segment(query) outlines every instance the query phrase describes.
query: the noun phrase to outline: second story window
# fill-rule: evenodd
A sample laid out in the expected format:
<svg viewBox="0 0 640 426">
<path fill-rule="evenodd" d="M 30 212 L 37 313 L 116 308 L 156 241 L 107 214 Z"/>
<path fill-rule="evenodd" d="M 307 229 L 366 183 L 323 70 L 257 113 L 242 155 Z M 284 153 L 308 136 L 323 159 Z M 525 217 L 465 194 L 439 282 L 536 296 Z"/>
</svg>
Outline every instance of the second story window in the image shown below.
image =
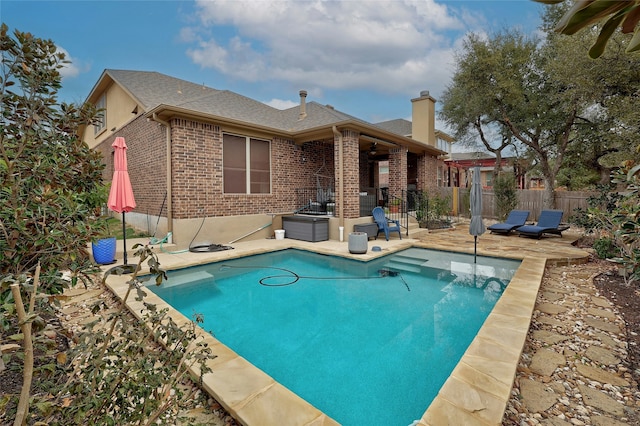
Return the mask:
<svg viewBox="0 0 640 426">
<path fill-rule="evenodd" d="M 96 135 L 100 133 L 106 126 L 106 94 L 103 94 L 99 99 L 97 103 L 96 102 L 96 107 L 99 111 L 97 117 L 98 121 L 94 125 L 94 134 Z"/>
</svg>

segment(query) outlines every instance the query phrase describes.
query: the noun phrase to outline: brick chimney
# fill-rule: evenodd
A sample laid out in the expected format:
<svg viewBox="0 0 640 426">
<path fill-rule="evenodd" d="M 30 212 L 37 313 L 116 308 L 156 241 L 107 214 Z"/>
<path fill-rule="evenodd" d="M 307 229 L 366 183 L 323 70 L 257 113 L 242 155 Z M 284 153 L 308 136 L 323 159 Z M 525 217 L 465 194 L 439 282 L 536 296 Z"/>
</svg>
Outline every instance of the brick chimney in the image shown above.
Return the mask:
<svg viewBox="0 0 640 426">
<path fill-rule="evenodd" d="M 436 146 L 435 128 L 435 106 L 436 100 L 430 96 L 429 91 L 423 90 L 418 98 L 412 99 L 412 139 L 429 144 L 429 145 Z"/>
<path fill-rule="evenodd" d="M 306 111 L 306 101 L 307 91 L 305 90 L 300 90 L 299 94 L 300 96 L 300 107 L 299 120 L 302 120 L 307 116 Z"/>
</svg>

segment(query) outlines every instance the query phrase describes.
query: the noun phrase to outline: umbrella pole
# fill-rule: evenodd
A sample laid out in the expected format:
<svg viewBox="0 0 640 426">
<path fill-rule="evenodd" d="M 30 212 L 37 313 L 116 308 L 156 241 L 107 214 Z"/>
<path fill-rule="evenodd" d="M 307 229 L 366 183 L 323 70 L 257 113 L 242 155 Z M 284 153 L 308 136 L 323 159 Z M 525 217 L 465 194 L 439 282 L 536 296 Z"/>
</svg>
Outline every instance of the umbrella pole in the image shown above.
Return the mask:
<svg viewBox="0 0 640 426">
<path fill-rule="evenodd" d="M 127 258 L 126 237 L 126 230 L 125 217 L 125 213 L 123 210 L 122 214 L 122 218 L 123 238 L 123 258 L 125 267 L 128 263 L 127 262 Z"/>
<path fill-rule="evenodd" d="M 477 251 L 477 236 L 474 236 L 474 263 L 476 263 Z"/>
</svg>

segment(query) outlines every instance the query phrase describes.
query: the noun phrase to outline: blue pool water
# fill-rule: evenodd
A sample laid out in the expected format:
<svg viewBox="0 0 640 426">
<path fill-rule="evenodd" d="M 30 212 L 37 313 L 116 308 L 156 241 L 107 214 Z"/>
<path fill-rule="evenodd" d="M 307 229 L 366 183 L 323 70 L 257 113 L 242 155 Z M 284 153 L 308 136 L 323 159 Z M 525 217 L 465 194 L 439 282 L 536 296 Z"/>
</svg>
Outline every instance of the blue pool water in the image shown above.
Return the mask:
<svg viewBox="0 0 640 426">
<path fill-rule="evenodd" d="M 475 266 L 471 255 L 413 248 L 369 262 L 363 262 L 295 250 L 287 250 L 169 272 L 169 279 L 160 287 L 149 288 L 188 318 L 199 312 L 205 315 L 204 329 L 212 332 L 216 338 L 279 382 L 343 425 L 408 425 L 421 417 L 473 339 L 519 265 L 519 261 L 479 257 Z"/>
</svg>

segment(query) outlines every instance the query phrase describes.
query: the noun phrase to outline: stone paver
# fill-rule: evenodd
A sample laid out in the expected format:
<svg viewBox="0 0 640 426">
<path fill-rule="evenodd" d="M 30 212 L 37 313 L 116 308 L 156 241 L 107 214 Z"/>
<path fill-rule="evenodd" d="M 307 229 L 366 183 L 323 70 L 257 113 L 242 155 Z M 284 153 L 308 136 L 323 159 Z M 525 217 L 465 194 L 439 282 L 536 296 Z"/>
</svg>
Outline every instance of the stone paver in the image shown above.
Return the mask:
<svg viewBox="0 0 640 426">
<path fill-rule="evenodd" d="M 605 384 L 611 384 L 615 386 L 622 386 L 627 387 L 631 384 L 626 380 L 614 374 L 600 368 L 595 367 L 588 365 L 580 364 L 576 364 L 576 371 L 585 377 L 598 382 Z"/>
<path fill-rule="evenodd" d="M 570 339 L 570 336 L 567 336 L 556 333 L 551 332 L 544 330 L 537 330 L 533 332 L 532 337 L 535 339 L 547 344 L 554 344 L 565 341 Z"/>
<path fill-rule="evenodd" d="M 592 406 L 597 409 L 600 409 L 608 413 L 618 416 L 624 416 L 624 406 L 620 403 L 603 392 L 580 384 L 578 387 L 585 405 Z"/>
<path fill-rule="evenodd" d="M 551 314 L 557 314 L 565 312 L 569 309 L 566 307 L 559 305 L 551 303 L 544 303 L 536 306 L 538 310 L 544 313 Z"/>
<path fill-rule="evenodd" d="M 585 356 L 592 360 L 593 362 L 604 365 L 616 365 L 621 362 L 619 358 L 613 354 L 610 350 L 603 348 L 595 346 L 590 346 L 585 353 Z"/>
<path fill-rule="evenodd" d="M 542 412 L 552 407 L 558 401 L 558 395 L 551 389 L 547 386 L 537 381 L 528 379 L 520 381 L 520 389 L 523 401 L 529 410 L 533 412 Z"/>
<path fill-rule="evenodd" d="M 550 376 L 557 368 L 566 364 L 565 356 L 562 355 L 554 351 L 546 349 L 541 349 L 534 354 L 530 367 L 529 367 L 532 372 L 542 376 Z"/>
<path fill-rule="evenodd" d="M 586 318 L 585 323 L 598 329 L 611 333 L 620 334 L 621 330 L 620 326 L 607 321 L 602 320 L 593 318 Z"/>
<path fill-rule="evenodd" d="M 605 318 L 609 320 L 613 320 L 616 318 L 616 314 L 613 312 L 609 310 L 593 308 L 586 309 L 588 314 L 593 315 L 599 317 Z"/>
</svg>

